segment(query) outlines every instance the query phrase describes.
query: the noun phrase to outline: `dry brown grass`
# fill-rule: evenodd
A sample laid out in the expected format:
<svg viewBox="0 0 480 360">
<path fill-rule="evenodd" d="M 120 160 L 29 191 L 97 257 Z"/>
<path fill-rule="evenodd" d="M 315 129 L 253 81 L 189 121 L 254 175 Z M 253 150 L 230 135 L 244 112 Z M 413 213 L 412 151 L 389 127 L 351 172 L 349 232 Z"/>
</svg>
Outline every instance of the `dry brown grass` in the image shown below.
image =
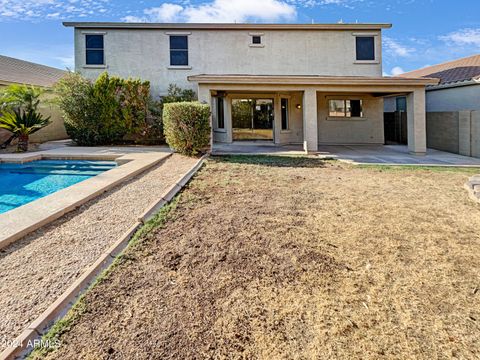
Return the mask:
<svg viewBox="0 0 480 360">
<path fill-rule="evenodd" d="M 180 359 L 200 358 L 293 359 L 338 358 L 480 358 L 480 206 L 471 201 L 462 187 L 469 174 L 464 171 L 440 171 L 405 169 L 383 171 L 376 168 L 355 168 L 340 164 L 298 159 L 280 161 L 267 158 L 238 158 L 210 160 L 184 193 L 166 225 L 154 231 L 127 254 L 127 260 L 85 297 L 85 312 L 61 338 L 63 346 L 49 357 L 59 359 L 122 359 L 145 358 Z"/>
</svg>

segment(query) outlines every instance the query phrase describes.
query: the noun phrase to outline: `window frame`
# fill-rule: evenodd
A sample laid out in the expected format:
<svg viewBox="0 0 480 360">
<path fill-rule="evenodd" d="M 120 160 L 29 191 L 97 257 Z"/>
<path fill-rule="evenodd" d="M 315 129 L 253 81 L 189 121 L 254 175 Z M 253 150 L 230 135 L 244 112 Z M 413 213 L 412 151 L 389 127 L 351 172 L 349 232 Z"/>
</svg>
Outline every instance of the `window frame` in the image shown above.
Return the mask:
<svg viewBox="0 0 480 360">
<path fill-rule="evenodd" d="M 365 120 L 364 101 L 363 99 L 355 98 L 328 98 L 327 101 L 327 109 L 328 115 L 327 119 L 338 120 Z M 344 112 L 343 110 L 344 116 L 334 115 L 331 114 L 330 105 L 331 101 L 343 101 L 343 106 Z M 348 116 L 348 112 L 347 110 L 349 107 L 347 106 L 347 102 L 351 102 L 352 101 L 359 101 L 360 103 L 360 116 Z M 351 109 L 351 105 L 350 104 L 350 109 Z"/>
<path fill-rule="evenodd" d="M 83 33 L 84 37 L 85 45 L 85 66 L 88 67 L 105 67 L 106 65 L 105 50 L 105 33 Z M 100 48 L 91 48 L 87 47 L 88 40 L 86 38 L 90 36 L 100 36 L 102 39 L 102 47 Z M 101 51 L 102 53 L 102 63 L 89 63 L 88 60 L 88 55 L 89 51 Z"/>
<path fill-rule="evenodd" d="M 249 37 L 249 44 L 248 42 L 249 47 L 256 48 L 261 48 L 265 47 L 264 43 L 265 35 L 264 33 L 256 32 L 250 32 L 248 33 Z M 254 38 L 258 38 L 260 39 L 260 43 L 254 43 L 253 41 Z"/>
<path fill-rule="evenodd" d="M 189 50 L 189 36 L 186 34 L 169 34 L 169 57 L 170 57 L 169 61 L 170 65 L 169 66 L 173 68 L 181 68 L 190 67 Z M 172 59 L 172 52 L 185 52 L 186 54 L 186 64 L 173 64 Z M 180 37 L 185 38 L 186 42 L 186 48 L 172 48 L 172 38 L 175 37 Z"/>
</svg>

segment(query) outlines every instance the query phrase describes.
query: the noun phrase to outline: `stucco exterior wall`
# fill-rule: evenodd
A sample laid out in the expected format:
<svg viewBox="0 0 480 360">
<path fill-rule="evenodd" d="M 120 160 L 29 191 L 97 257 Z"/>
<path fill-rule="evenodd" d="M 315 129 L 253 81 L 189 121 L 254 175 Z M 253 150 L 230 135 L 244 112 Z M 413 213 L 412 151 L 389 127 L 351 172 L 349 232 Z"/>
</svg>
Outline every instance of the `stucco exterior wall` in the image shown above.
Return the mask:
<svg viewBox="0 0 480 360">
<path fill-rule="evenodd" d="M 318 115 L 318 144 L 384 144 L 383 99 L 366 94 L 361 94 L 357 95 L 351 94 L 341 94 L 317 93 Z M 332 118 L 328 117 L 328 100 L 332 98 L 358 99 L 362 100 L 364 116 L 362 119 Z"/>
<path fill-rule="evenodd" d="M 426 112 L 432 112 L 461 111 L 466 110 L 480 110 L 480 84 L 472 85 L 434 90 L 430 90 L 426 92 Z"/>
<path fill-rule="evenodd" d="M 138 77 L 151 81 L 153 94 L 158 95 L 165 94 L 170 83 L 174 83 L 182 87 L 196 89 L 195 84 L 189 83 L 186 76 L 201 74 L 305 75 L 360 76 L 382 76 L 381 55 L 381 32 L 377 30 L 373 31 L 331 30 L 276 30 L 262 31 L 262 47 L 250 47 L 252 32 L 247 30 L 216 30 L 168 31 L 157 29 L 126 29 L 88 30 L 76 28 L 75 33 L 75 58 L 76 70 L 93 79 L 104 71 L 124 77 Z M 170 69 L 169 50 L 169 34 L 188 34 L 189 50 L 189 69 Z M 105 67 L 86 67 L 85 62 L 85 33 L 104 33 Z M 376 43 L 376 61 L 371 63 L 355 63 L 355 34 L 374 34 Z"/>
<path fill-rule="evenodd" d="M 36 142 L 40 143 L 48 141 L 68 139 L 64 124 L 63 116 L 60 109 L 54 105 L 40 105 L 39 109 L 40 113 L 46 116 L 50 116 L 51 123 L 46 127 L 31 135 L 30 139 L 32 142 Z"/>
</svg>

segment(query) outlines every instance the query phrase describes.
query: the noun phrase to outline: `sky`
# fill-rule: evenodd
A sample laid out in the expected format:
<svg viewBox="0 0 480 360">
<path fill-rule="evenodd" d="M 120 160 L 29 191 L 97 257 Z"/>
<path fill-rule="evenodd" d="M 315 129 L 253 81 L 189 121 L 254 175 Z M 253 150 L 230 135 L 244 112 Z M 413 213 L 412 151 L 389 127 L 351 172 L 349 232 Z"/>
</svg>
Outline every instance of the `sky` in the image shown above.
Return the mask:
<svg viewBox="0 0 480 360">
<path fill-rule="evenodd" d="M 135 1 L 121 0 L 0 0 L 0 54 L 56 67 L 73 69 L 73 29 L 64 27 L 61 21 L 183 22 L 313 23 L 392 23 L 394 27 L 383 32 L 383 73 L 388 76 L 480 53 L 480 0 L 170 0 L 166 1 L 152 0 Z"/>
</svg>

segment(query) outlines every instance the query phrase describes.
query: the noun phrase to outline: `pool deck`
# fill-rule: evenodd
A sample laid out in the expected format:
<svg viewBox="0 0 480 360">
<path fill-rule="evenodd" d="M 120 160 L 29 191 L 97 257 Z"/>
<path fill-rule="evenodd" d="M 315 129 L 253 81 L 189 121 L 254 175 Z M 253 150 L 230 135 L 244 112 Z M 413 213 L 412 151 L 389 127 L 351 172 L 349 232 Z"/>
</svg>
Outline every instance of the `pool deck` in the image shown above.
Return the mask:
<svg viewBox="0 0 480 360">
<path fill-rule="evenodd" d="M 115 160 L 120 166 L 74 185 L 9 211 L 0 215 L 0 250 L 15 241 L 71 211 L 104 192 L 154 166 L 171 155 L 171 151 L 165 147 L 77 147 L 65 146 L 66 142 L 53 142 L 45 144 L 44 148 L 39 151 L 19 154 L 0 154 L 0 162 L 17 163 L 22 163 L 35 160 L 48 159 L 105 160 Z"/>
</svg>

